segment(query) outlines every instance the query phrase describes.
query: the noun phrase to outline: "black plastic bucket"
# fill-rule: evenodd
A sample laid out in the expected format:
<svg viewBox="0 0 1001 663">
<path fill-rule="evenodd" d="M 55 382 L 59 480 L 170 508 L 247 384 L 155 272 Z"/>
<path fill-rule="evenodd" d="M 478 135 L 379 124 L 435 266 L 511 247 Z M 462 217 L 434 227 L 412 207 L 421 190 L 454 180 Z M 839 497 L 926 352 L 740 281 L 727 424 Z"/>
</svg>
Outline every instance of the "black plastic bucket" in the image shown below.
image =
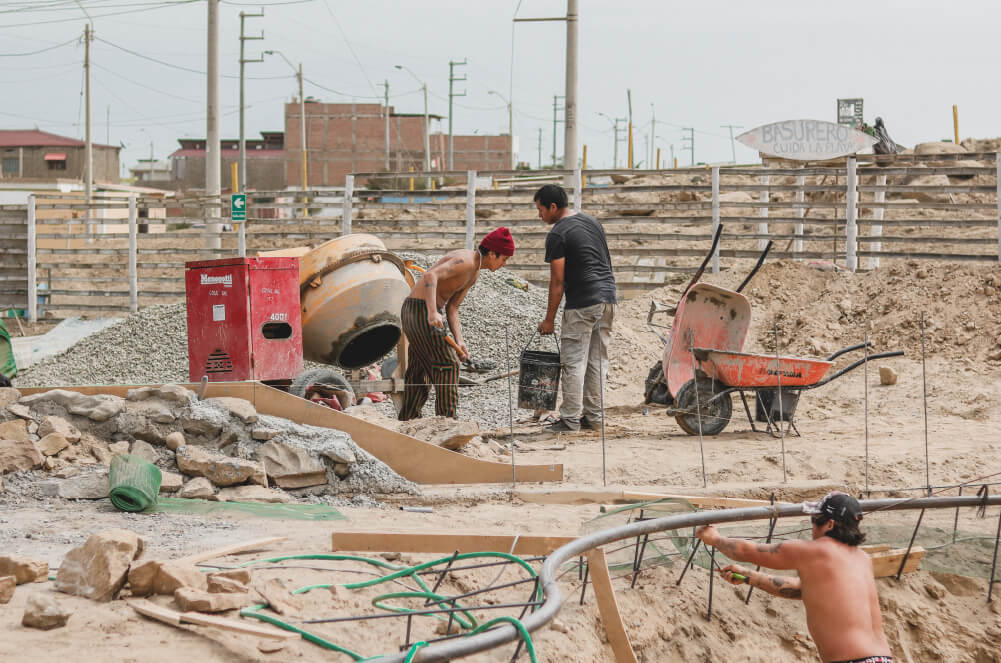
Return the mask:
<svg viewBox="0 0 1001 663">
<path fill-rule="evenodd" d="M 793 419 L 801 392 L 797 390 L 783 390 L 781 401 L 782 406 L 780 414 L 779 400 L 777 396 L 778 390 L 769 389 L 756 391 L 756 422 L 777 422 L 781 420 L 788 422 Z"/>
<path fill-rule="evenodd" d="M 560 354 L 556 352 L 525 350 L 521 353 L 520 362 L 518 408 L 536 410 L 554 410 L 556 406 L 560 377 Z"/>
</svg>

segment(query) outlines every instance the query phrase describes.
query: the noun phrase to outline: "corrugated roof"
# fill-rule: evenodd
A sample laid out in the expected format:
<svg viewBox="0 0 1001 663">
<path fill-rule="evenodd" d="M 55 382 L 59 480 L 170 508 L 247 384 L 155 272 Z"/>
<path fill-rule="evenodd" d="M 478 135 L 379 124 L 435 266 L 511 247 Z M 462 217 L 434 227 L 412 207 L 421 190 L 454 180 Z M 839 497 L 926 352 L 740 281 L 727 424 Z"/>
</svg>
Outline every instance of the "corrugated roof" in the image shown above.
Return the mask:
<svg viewBox="0 0 1001 663">
<path fill-rule="evenodd" d="M 58 135 L 36 129 L 24 130 L 6 130 L 0 129 L 0 147 L 85 147 L 85 142 L 77 139 Z M 120 148 L 116 146 L 99 145 L 94 142 L 94 146 Z"/>
</svg>

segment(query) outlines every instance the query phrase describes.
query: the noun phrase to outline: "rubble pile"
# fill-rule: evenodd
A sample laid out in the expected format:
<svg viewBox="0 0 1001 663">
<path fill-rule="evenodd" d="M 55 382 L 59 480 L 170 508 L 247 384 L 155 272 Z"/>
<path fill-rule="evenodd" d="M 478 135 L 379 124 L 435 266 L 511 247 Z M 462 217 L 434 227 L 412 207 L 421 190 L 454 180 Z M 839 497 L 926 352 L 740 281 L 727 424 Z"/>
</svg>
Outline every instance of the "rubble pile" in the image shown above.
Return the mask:
<svg viewBox="0 0 1001 663">
<path fill-rule="evenodd" d="M 22 397 L 15 388 L 0 389 L 0 475 L 15 479 L 23 488 L 22 476 L 28 471 L 43 477 L 30 483 L 32 492 L 40 496 L 70 499 L 99 499 L 108 496 L 108 468 L 114 455 L 131 453 L 158 466 L 163 474 L 160 493 L 221 501 L 291 502 L 296 497 L 416 493 L 416 486 L 393 472 L 389 467 L 357 446 L 348 434 L 330 429 L 299 425 L 278 417 L 258 415 L 251 402 L 235 398 L 196 399 L 194 393 L 175 384 L 131 389 L 125 398 L 109 395 L 89 395 L 58 389 Z M 0 501 L 21 497 L 3 492 L 0 483 Z"/>
</svg>

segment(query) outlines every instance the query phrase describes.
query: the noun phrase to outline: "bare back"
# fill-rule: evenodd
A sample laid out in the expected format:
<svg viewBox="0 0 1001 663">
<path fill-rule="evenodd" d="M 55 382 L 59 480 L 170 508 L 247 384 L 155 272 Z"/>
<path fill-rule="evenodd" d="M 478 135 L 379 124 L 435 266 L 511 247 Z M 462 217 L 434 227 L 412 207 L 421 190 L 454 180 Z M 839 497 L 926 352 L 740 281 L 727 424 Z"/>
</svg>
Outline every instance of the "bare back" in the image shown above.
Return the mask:
<svg viewBox="0 0 1001 663">
<path fill-rule="evenodd" d="M 798 568 L 809 630 L 824 663 L 849 660 L 877 655 L 890 655 L 890 648 L 883 633 L 881 616 L 871 560 L 865 552 L 857 547 L 847 545 L 825 536 L 809 542 L 810 554 L 801 556 L 802 561 Z"/>
<path fill-rule="evenodd" d="M 425 300 L 425 289 L 433 285 L 436 289 L 436 309 L 441 310 L 455 295 L 463 295 L 475 282 L 479 273 L 480 263 L 478 252 L 474 250 L 461 249 L 448 253 L 431 267 L 418 279 L 409 296 L 413 298 Z M 434 275 L 433 281 L 429 276 Z"/>
</svg>

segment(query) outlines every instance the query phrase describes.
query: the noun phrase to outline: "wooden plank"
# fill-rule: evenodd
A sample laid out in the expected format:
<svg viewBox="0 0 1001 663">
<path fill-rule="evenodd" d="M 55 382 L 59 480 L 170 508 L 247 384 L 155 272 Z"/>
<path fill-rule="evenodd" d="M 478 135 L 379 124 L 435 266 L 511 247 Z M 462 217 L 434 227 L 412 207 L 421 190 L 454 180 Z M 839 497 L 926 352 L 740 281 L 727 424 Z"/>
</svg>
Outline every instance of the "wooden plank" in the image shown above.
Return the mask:
<svg viewBox="0 0 1001 663">
<path fill-rule="evenodd" d="M 636 663 L 637 659 L 621 616 L 614 592 L 608 567 L 604 552 L 600 547 L 587 551 L 588 567 L 601 619 L 614 654 L 616 663 Z"/>
<path fill-rule="evenodd" d="M 302 638 L 300 634 L 253 623 L 194 612 L 181 613 L 159 605 L 145 599 L 134 599 L 126 601 L 128 605 L 138 613 L 164 623 L 178 627 L 185 623 L 216 628 L 227 631 L 279 640 L 294 640 Z"/>
<path fill-rule="evenodd" d="M 686 500 L 698 507 L 718 507 L 733 508 L 767 506 L 771 503 L 765 500 L 734 498 L 706 495 L 686 495 L 631 491 L 619 488 L 599 489 L 583 489 L 569 488 L 543 489 L 521 488 L 512 492 L 513 496 L 530 503 L 541 504 L 583 504 L 600 503 L 623 504 L 650 501 L 662 499 L 679 499 Z"/>
<path fill-rule="evenodd" d="M 907 549 L 894 549 L 881 552 L 877 552 L 870 555 L 873 565 L 874 577 L 878 578 L 896 576 Z M 922 547 L 916 546 L 911 549 L 903 570 L 904 573 L 910 573 L 917 569 L 926 552 Z"/>
<path fill-rule="evenodd" d="M 146 599 L 132 599 L 127 601 L 127 605 L 132 608 L 137 612 L 143 615 L 164 623 L 179 627 L 181 623 L 181 613 L 156 604 Z"/>
<path fill-rule="evenodd" d="M 889 544 L 873 544 L 869 545 L 863 545 L 859 548 L 871 555 L 875 553 L 885 552 L 891 550 L 892 546 Z"/>
<path fill-rule="evenodd" d="M 176 560 L 178 563 L 187 564 L 196 564 L 211 559 L 237 553 L 260 549 L 287 540 L 287 537 L 268 537 L 248 541 L 241 543 L 217 548 L 187 556 Z"/>
<path fill-rule="evenodd" d="M 393 552 L 447 554 L 459 550 L 463 552 L 503 552 L 518 555 L 547 555 L 578 537 L 573 536 L 490 534 L 479 532 L 463 532 L 433 533 L 426 532 L 336 531 L 332 535 L 332 550 L 355 552 Z"/>
</svg>

